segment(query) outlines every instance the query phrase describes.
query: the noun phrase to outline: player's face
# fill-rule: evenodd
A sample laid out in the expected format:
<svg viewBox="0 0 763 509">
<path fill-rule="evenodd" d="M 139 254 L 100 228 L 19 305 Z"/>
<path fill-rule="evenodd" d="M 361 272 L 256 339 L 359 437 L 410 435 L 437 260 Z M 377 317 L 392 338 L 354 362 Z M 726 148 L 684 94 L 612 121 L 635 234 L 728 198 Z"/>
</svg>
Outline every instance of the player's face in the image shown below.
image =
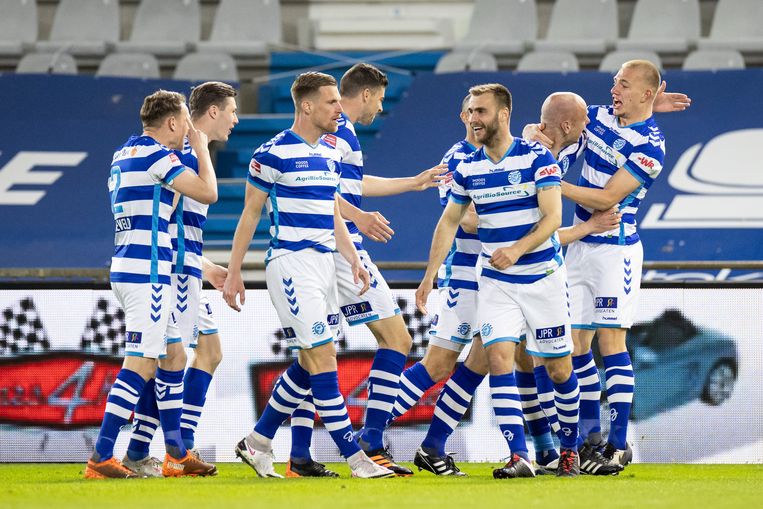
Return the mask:
<svg viewBox="0 0 763 509">
<path fill-rule="evenodd" d="M 472 130 L 475 140 L 482 145 L 490 146 L 500 129 L 499 111 L 494 96 L 489 93 L 485 93 L 478 96 L 472 96 L 469 102 L 468 113 L 468 117 L 469 125 Z"/>
<path fill-rule="evenodd" d="M 312 110 L 311 117 L 313 124 L 323 132 L 332 133 L 337 131 L 338 127 L 338 121 L 342 112 L 342 108 L 340 102 L 340 95 L 336 86 L 322 86 L 312 103 Z"/>
<path fill-rule="evenodd" d="M 214 132 L 212 137 L 210 137 L 210 141 L 227 141 L 232 130 L 239 122 L 237 114 L 237 105 L 234 97 L 226 97 L 222 107 L 218 109 L 218 114 L 215 119 Z"/>
<path fill-rule="evenodd" d="M 172 139 L 168 147 L 172 149 L 182 149 L 184 145 L 184 140 L 188 133 L 189 127 L 191 122 L 189 110 L 185 104 L 183 104 L 180 113 L 173 116 L 174 120 L 174 130 Z"/>
<path fill-rule="evenodd" d="M 587 113 L 587 106 L 585 102 L 581 101 L 577 101 L 574 115 L 571 121 L 572 128 L 569 135 L 571 140 L 575 140 L 579 139 L 582 133 L 589 122 L 589 119 Z"/>
<path fill-rule="evenodd" d="M 374 120 L 377 114 L 381 113 L 383 110 L 383 103 L 385 96 L 385 87 L 379 87 L 374 90 L 369 90 L 369 97 L 364 105 L 364 109 L 361 116 L 358 120 L 358 123 L 365 125 L 370 125 Z"/>
<path fill-rule="evenodd" d="M 622 67 L 614 78 L 614 82 L 611 91 L 613 102 L 613 112 L 616 117 L 628 117 L 638 112 L 641 106 L 647 87 L 645 81 L 638 70 L 631 67 Z"/>
</svg>

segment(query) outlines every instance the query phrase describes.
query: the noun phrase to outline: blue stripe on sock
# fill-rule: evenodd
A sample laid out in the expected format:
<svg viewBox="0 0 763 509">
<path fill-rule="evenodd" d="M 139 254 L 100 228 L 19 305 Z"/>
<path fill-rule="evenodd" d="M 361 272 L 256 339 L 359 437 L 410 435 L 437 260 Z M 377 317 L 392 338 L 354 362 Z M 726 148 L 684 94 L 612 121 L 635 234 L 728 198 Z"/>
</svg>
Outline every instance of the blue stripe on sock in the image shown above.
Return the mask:
<svg viewBox="0 0 763 509">
<path fill-rule="evenodd" d="M 349 419 L 344 401 L 339 391 L 338 376 L 337 372 L 333 371 L 310 376 L 311 387 L 316 409 L 343 457 L 348 458 L 361 450 L 353 436 L 353 430 Z M 342 403 L 335 405 L 322 405 L 322 401 L 331 401 L 341 397 Z M 344 410 L 340 415 L 327 416 L 326 412 L 334 410 Z M 343 421 L 346 425 L 340 426 Z"/>
<path fill-rule="evenodd" d="M 624 450 L 627 446 L 627 436 L 628 422 L 631 409 L 635 381 L 630 358 L 628 352 L 623 352 L 602 358 L 607 379 L 607 396 L 610 408 L 610 432 L 608 436 L 609 443 L 619 450 Z M 625 376 L 630 383 L 621 383 L 613 384 L 609 381 L 615 376 Z M 614 397 L 627 395 L 627 402 L 613 402 Z"/>
<path fill-rule="evenodd" d="M 521 408 L 521 401 L 518 394 L 497 394 L 493 391 L 500 388 L 507 388 L 516 387 L 516 382 L 513 373 L 499 375 L 490 375 L 489 379 L 491 390 L 491 398 L 493 405 L 494 412 L 499 423 L 499 427 L 507 443 L 512 454 L 517 454 L 529 460 L 527 446 L 525 440 L 523 418 Z M 503 419 L 511 418 L 515 423 L 500 422 Z M 507 402 L 513 402 L 510 407 L 500 406 Z"/>
<path fill-rule="evenodd" d="M 113 455 L 113 448 L 121 427 L 128 422 L 129 417 L 123 417 L 113 413 L 106 411 L 95 446 L 95 450 L 98 461 L 104 461 L 110 459 Z M 139 398 L 145 386 L 145 382 L 141 376 L 135 372 L 124 368 L 122 368 L 117 375 L 116 379 L 128 387 L 129 389 L 122 388 L 115 383 L 112 387 L 107 398 L 107 404 L 112 404 L 116 405 L 126 413 L 132 413 L 138 401 L 131 403 L 120 397 L 113 394 L 115 390 L 125 390 Z"/>
<path fill-rule="evenodd" d="M 207 392 L 212 379 L 212 375 L 202 370 L 195 368 L 187 368 L 184 379 L 184 389 L 183 404 L 201 407 L 205 405 Z M 195 433 L 198 421 L 201 416 L 201 412 L 183 408 L 181 420 L 181 435 L 185 445 L 189 449 L 193 448 L 195 444 Z M 194 419 L 187 418 L 192 416 Z"/>
</svg>

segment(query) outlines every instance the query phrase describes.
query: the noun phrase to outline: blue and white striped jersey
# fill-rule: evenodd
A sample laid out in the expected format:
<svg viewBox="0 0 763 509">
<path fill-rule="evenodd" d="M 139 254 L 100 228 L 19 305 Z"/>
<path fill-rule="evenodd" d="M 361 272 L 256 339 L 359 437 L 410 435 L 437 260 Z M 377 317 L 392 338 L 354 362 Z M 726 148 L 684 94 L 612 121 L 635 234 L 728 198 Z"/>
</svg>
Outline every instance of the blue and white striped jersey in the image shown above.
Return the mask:
<svg viewBox="0 0 763 509">
<path fill-rule="evenodd" d="M 455 289 L 464 288 L 472 290 L 478 290 L 477 270 L 476 268 L 481 250 L 481 246 L 478 235 L 466 232 L 459 226 L 450 252 L 438 272 L 437 288 L 450 288 Z M 463 140 L 453 145 L 443 157 L 441 164 L 448 164 L 448 172 L 452 174 L 458 165 L 470 154 L 477 149 L 467 141 Z M 451 192 L 452 180 L 441 184 L 438 188 L 441 206 L 446 206 Z"/>
<path fill-rule="evenodd" d="M 267 262 L 279 256 L 309 248 L 322 252 L 333 252 L 336 248 L 334 233 L 334 201 L 339 185 L 341 156 L 334 146 L 321 137 L 314 147 L 288 128 L 257 149 L 254 154 L 249 167 L 248 182 L 269 195 L 266 206 L 271 222 L 271 241 L 266 257 Z"/>
<path fill-rule="evenodd" d="M 348 202 L 356 207 L 361 208 L 363 169 L 363 157 L 361 147 L 353 124 L 343 112 L 338 122 L 338 129 L 336 133 L 324 135 L 324 139 L 331 145 L 335 145 L 341 156 L 341 167 L 340 190 L 341 196 Z M 357 250 L 362 250 L 362 237 L 356 225 L 351 221 L 345 221 Z"/>
<path fill-rule="evenodd" d="M 620 227 L 609 232 L 589 235 L 580 240 L 584 242 L 629 245 L 639 242 L 635 215 L 649 188 L 662 170 L 665 154 L 665 139 L 653 117 L 641 122 L 624 127 L 619 126 L 617 118 L 613 114 L 611 106 L 589 106 L 588 111 L 589 122 L 585 133 L 586 139 L 584 163 L 578 186 L 601 189 L 618 170 L 623 167 L 642 184 L 629 195 L 625 197 L 619 205 L 622 216 Z M 593 211 L 577 204 L 575 211 L 574 225 L 586 221 Z"/>
<path fill-rule="evenodd" d="M 454 174 L 450 199 L 462 205 L 474 201 L 479 220 L 478 234 L 482 245 L 482 257 L 489 259 L 496 249 L 510 246 L 528 234 L 541 217 L 537 197 L 537 189 L 546 186 L 560 186 L 560 167 L 549 151 L 539 144 L 515 137 L 513 142 L 501 160 L 495 163 L 490 160 L 483 147 L 467 157 L 458 165 Z M 523 284 L 535 282 L 552 273 L 563 264 L 556 232 L 534 250 L 524 255 L 511 267 L 500 271 L 487 265 L 482 268 L 481 275 L 507 282 Z"/>
<path fill-rule="evenodd" d="M 202 278 L 202 264 L 201 260 L 203 245 L 203 228 L 206 221 L 209 205 L 201 203 L 189 197 L 181 195 L 176 208 L 171 218 L 169 231 L 172 237 L 173 257 L 173 273 L 189 275 L 198 278 Z M 198 175 L 199 169 L 197 156 L 186 139 L 183 150 L 176 152 L 184 166 Z"/>
<path fill-rule="evenodd" d="M 115 249 L 111 265 L 110 278 L 111 282 L 170 284 L 172 257 L 172 245 L 168 227 L 171 214 L 174 191 L 169 187 L 173 181 L 185 168 L 175 153 L 149 136 L 132 136 L 113 156 L 108 186 L 115 222 Z"/>
</svg>

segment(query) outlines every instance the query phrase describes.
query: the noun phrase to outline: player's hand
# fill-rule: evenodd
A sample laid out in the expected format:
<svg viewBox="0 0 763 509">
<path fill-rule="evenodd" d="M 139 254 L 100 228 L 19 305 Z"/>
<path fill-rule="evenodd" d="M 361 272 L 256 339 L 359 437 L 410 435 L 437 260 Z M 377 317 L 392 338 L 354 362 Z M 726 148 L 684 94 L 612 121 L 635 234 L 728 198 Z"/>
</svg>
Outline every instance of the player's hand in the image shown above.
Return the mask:
<svg viewBox="0 0 763 509">
<path fill-rule="evenodd" d="M 497 270 L 504 270 L 514 265 L 520 256 L 510 247 L 505 247 L 496 249 L 489 261 L 490 265 Z"/>
<path fill-rule="evenodd" d="M 431 292 L 433 288 L 432 279 L 425 278 L 420 284 L 415 293 L 416 306 L 419 311 L 425 315 L 428 315 L 427 305 L 428 297 Z"/>
<path fill-rule="evenodd" d="M 665 92 L 667 84 L 666 81 L 662 81 L 654 101 L 653 110 L 655 112 L 676 112 L 686 110 L 691 104 L 691 99 L 686 94 L 680 93 L 669 93 Z"/>
<path fill-rule="evenodd" d="M 210 264 L 203 273 L 209 283 L 211 283 L 216 290 L 222 291 L 224 290 L 224 286 L 228 273 L 227 268 L 221 266 L 216 264 Z"/>
<path fill-rule="evenodd" d="M 191 147 L 197 154 L 203 151 L 208 150 L 208 146 L 209 142 L 206 134 L 200 130 L 196 129 L 189 116 L 187 121 L 189 128 L 187 138 L 188 136 L 188 141 Z"/>
<path fill-rule="evenodd" d="M 375 211 L 373 212 L 362 212 L 360 216 L 353 222 L 358 227 L 359 231 L 372 240 L 385 243 L 393 237 L 395 231 L 387 225 L 391 224 L 381 213 Z"/>
<path fill-rule="evenodd" d="M 238 296 L 242 307 L 245 303 L 245 289 L 240 272 L 233 273 L 229 272 L 225 280 L 223 288 L 223 297 L 228 306 L 236 311 L 240 312 L 241 308 L 237 303 L 236 297 Z"/>
<path fill-rule="evenodd" d="M 553 145 L 553 141 L 542 132 L 546 126 L 543 122 L 538 124 L 529 124 L 525 126 L 522 132 L 522 138 L 537 142 L 550 149 Z"/>
<path fill-rule="evenodd" d="M 621 221 L 622 215 L 619 211 L 617 205 L 608 210 L 607 211 L 595 211 L 589 221 L 592 228 L 591 233 L 603 233 L 609 231 L 618 227 Z"/>
<path fill-rule="evenodd" d="M 358 260 L 351 265 L 354 282 L 357 285 L 362 283 L 363 285 L 358 295 L 363 295 L 370 287 L 371 280 L 369 273 L 362 264 L 359 260 Z"/>
<path fill-rule="evenodd" d="M 433 187 L 437 187 L 448 179 L 448 164 L 439 164 L 439 165 L 424 171 L 414 177 L 413 178 L 413 191 L 422 191 Z"/>
</svg>

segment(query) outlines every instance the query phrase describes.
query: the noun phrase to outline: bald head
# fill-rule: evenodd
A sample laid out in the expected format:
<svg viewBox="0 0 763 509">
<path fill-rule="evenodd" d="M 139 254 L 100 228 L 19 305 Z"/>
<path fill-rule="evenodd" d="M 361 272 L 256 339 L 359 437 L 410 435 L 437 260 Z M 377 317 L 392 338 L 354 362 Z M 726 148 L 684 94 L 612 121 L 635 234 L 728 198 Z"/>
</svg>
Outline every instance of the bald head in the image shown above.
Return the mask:
<svg viewBox="0 0 763 509">
<path fill-rule="evenodd" d="M 544 133 L 554 141 L 554 147 L 556 152 L 568 145 L 577 141 L 588 122 L 587 105 L 580 95 L 570 92 L 556 92 L 547 97 L 542 106 L 541 115 L 541 122 L 545 124 Z"/>
<path fill-rule="evenodd" d="M 541 115 L 541 122 L 547 125 L 556 125 L 566 121 L 574 120 L 587 115 L 587 105 L 581 96 L 571 92 L 558 92 L 552 94 L 547 97 L 542 106 Z"/>
</svg>

